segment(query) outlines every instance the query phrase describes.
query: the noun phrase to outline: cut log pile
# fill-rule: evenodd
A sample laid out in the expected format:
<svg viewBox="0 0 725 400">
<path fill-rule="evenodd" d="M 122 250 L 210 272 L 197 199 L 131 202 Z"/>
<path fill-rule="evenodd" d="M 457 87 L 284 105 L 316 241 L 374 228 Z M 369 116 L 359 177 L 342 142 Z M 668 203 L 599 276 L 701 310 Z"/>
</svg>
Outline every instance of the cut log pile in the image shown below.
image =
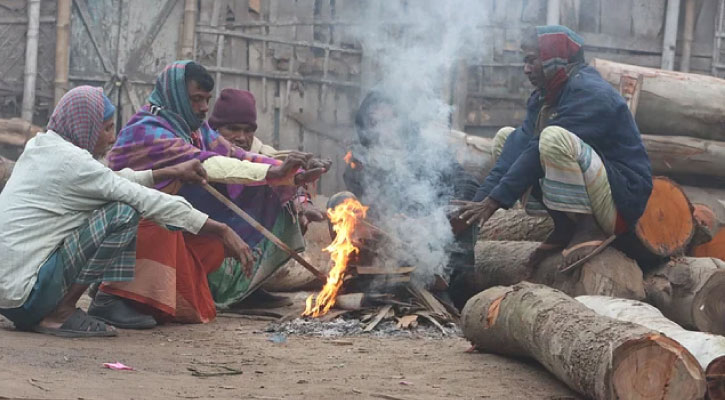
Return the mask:
<svg viewBox="0 0 725 400">
<path fill-rule="evenodd" d="M 529 357 L 534 359 L 572 389 L 589 398 L 598 399 L 702 399 L 705 394 L 705 380 L 703 370 L 695 357 L 679 343 L 655 330 L 637 324 L 617 320 L 599 315 L 560 291 L 541 285 L 522 283 L 510 287 L 496 286 L 480 293 L 468 302 L 462 312 L 461 323 L 464 336 L 480 351 L 518 357 Z"/>
<path fill-rule="evenodd" d="M 44 129 L 20 118 L 13 118 L 11 119 L 0 119 L 0 144 L 23 147 L 28 140 Z"/>
</svg>

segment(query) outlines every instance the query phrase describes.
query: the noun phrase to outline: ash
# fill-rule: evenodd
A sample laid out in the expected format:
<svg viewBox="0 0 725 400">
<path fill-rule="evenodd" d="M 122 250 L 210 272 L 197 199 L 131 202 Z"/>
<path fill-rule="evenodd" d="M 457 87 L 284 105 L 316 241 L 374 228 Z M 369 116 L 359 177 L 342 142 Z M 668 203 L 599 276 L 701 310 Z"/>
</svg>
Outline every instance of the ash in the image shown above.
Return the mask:
<svg viewBox="0 0 725 400">
<path fill-rule="evenodd" d="M 330 321 L 322 321 L 315 319 L 298 318 L 290 321 L 270 323 L 264 331 L 273 334 L 309 336 L 327 338 L 332 338 L 356 336 L 387 337 L 421 339 L 440 339 L 458 336 L 462 336 L 460 329 L 453 322 L 443 325 L 444 332 L 436 326 L 423 322 L 415 328 L 407 329 L 398 328 L 396 322 L 391 320 L 380 322 L 371 332 L 364 332 L 366 323 L 354 318 L 346 319 L 341 317 Z"/>
</svg>

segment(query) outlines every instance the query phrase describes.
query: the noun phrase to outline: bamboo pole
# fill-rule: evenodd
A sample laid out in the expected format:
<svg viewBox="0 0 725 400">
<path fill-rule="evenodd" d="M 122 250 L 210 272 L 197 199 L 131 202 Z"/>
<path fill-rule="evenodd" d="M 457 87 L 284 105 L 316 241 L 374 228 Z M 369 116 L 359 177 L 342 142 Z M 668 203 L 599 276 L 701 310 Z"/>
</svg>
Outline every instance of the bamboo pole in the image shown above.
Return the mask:
<svg viewBox="0 0 725 400">
<path fill-rule="evenodd" d="M 327 277 L 314 267 L 297 253 L 283 242 L 271 232 L 235 204 L 214 188 L 207 184 L 203 185 L 205 190 L 206 190 L 221 202 L 238 215 L 269 240 L 287 253 L 301 265 L 307 269 L 312 273 L 320 280 L 324 283 L 327 281 Z"/>
<path fill-rule="evenodd" d="M 661 62 L 661 68 L 665 70 L 674 70 L 676 45 L 680 8 L 680 0 L 667 0 L 667 6 L 665 24 L 665 28 L 663 38 L 663 50 Z"/>
<path fill-rule="evenodd" d="M 180 59 L 194 59 L 194 39 L 196 24 L 197 2 L 196 0 L 185 0 L 183 23 L 183 27 L 180 54 Z"/>
<path fill-rule="evenodd" d="M 36 86 L 38 46 L 40 7 L 40 0 L 29 0 L 27 5 L 28 19 L 28 24 L 26 42 L 23 97 L 21 117 L 28 121 L 32 121 L 34 110 Z"/>
<path fill-rule="evenodd" d="M 71 14 L 72 0 L 58 0 L 57 7 L 56 36 L 55 71 L 54 92 L 54 101 L 56 105 L 60 99 L 69 89 L 69 58 L 70 36 L 70 18 Z"/>
<path fill-rule="evenodd" d="M 685 72 L 690 72 L 691 57 L 693 40 L 694 38 L 694 28 L 696 16 L 696 0 L 685 0 L 685 17 L 683 31 L 683 37 L 684 41 L 683 43 L 680 67 L 680 71 Z"/>
</svg>

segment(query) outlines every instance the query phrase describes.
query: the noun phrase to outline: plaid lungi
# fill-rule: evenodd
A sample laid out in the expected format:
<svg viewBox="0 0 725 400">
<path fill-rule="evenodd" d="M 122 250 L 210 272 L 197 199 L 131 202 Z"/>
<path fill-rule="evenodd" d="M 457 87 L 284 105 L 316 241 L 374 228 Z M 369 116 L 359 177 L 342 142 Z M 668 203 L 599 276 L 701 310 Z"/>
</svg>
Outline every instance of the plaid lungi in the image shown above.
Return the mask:
<svg viewBox="0 0 725 400">
<path fill-rule="evenodd" d="M 543 195 L 543 201 L 547 208 L 558 211 L 593 215 L 604 232 L 608 234 L 614 234 L 617 218 L 617 213 L 603 161 L 592 148 L 572 132 L 557 126 L 549 126 L 542 130 L 539 139 L 539 153 L 545 176 L 539 181 Z M 513 130 L 504 128 L 500 130 L 494 142 L 493 155 L 499 155 L 507 137 Z M 539 210 L 541 205 L 526 197 L 522 201 L 527 212 Z"/>
<path fill-rule="evenodd" d="M 103 281 L 125 281 L 132 280 L 134 276 L 136 237 L 140 215 L 135 209 L 124 203 L 112 202 L 93 212 L 87 220 L 67 237 L 40 268 L 37 279 L 29 297 L 22 306 L 12 309 L 1 309 L 0 313 L 12 321 L 19 328 L 29 328 L 35 325 L 55 309 L 59 302 L 67 293 L 72 284 L 86 285 Z"/>
</svg>

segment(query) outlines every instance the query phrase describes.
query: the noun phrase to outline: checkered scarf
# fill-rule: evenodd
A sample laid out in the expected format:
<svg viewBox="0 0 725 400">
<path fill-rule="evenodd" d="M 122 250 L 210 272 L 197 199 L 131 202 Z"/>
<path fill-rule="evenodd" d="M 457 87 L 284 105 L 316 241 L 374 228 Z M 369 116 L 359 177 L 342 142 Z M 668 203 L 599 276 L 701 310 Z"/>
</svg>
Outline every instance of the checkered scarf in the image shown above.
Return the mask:
<svg viewBox="0 0 725 400">
<path fill-rule="evenodd" d="M 79 86 L 67 92 L 60 100 L 55 108 L 47 126 L 48 130 L 52 130 L 76 146 L 92 152 L 102 130 L 104 111 L 104 96 L 101 88 L 86 86 Z"/>
<path fill-rule="evenodd" d="M 177 61 L 167 66 L 160 74 L 157 78 L 154 90 L 150 95 L 148 101 L 152 105 L 151 110 L 155 115 L 159 115 L 168 121 L 174 128 L 173 132 L 187 143 L 191 143 L 191 134 L 201 127 L 203 121 L 196 116 L 192 109 L 185 79 L 185 69 L 190 60 Z"/>
<path fill-rule="evenodd" d="M 552 105 L 556 103 L 562 88 L 573 71 L 584 64 L 583 41 L 580 36 L 568 28 L 561 25 L 537 26 L 536 29 L 540 58 L 543 66 L 546 83 L 543 93 L 546 104 Z"/>
</svg>

